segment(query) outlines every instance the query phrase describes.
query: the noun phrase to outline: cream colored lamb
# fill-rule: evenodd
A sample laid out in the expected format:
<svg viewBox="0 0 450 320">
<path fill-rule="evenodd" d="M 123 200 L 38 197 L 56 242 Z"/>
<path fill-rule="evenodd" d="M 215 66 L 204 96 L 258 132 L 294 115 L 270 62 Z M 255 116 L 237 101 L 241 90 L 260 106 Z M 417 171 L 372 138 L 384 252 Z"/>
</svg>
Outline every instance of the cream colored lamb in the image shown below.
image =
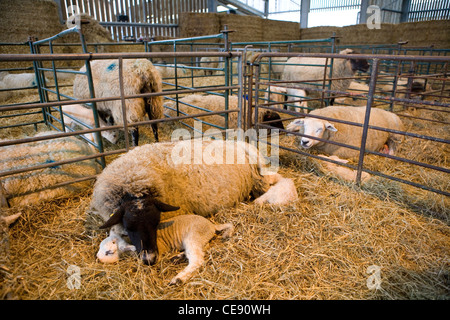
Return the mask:
<svg viewBox="0 0 450 320">
<path fill-rule="evenodd" d="M 234 228 L 232 224 L 215 224 L 203 217 L 195 215 L 180 215 L 164 221 L 160 222 L 157 228 L 157 247 L 160 255 L 173 250 L 182 251 L 178 258 L 186 257 L 189 262 L 188 266 L 180 272 L 170 281 L 170 285 L 185 283 L 204 263 L 204 254 L 205 248 L 210 241 L 217 233 L 222 232 L 222 238 L 230 238 Z M 119 237 L 113 235 L 102 241 L 97 257 L 102 263 L 113 263 L 118 261 L 121 254 L 127 251 L 136 251 L 135 247 L 127 244 Z"/>
</svg>

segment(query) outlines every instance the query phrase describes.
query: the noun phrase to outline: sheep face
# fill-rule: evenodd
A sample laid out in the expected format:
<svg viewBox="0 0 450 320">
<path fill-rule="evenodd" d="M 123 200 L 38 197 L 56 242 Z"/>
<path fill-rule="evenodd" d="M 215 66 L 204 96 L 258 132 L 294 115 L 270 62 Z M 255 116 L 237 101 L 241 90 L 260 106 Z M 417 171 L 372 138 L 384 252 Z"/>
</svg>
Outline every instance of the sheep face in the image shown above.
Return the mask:
<svg viewBox="0 0 450 320">
<path fill-rule="evenodd" d="M 366 59 L 350 59 L 350 61 L 351 67 L 353 72 L 359 71 L 366 72 L 368 71 L 370 66 L 367 61 Z"/>
<path fill-rule="evenodd" d="M 146 195 L 138 197 L 128 194 L 123 197 L 121 206 L 113 213 L 108 221 L 99 228 L 107 228 L 119 223 L 122 223 L 132 243 L 135 247 L 138 254 L 140 254 L 144 263 L 152 265 L 156 262 L 158 256 L 157 239 L 157 227 L 161 218 L 161 212 L 175 211 L 180 208 L 172 206 L 159 201 L 151 195 Z"/>
<path fill-rule="evenodd" d="M 97 257 L 101 262 L 106 263 L 113 263 L 118 261 L 119 259 L 119 251 L 117 241 L 117 239 L 113 237 L 108 237 L 102 241 L 100 245 L 100 249 L 97 254 Z"/>
<path fill-rule="evenodd" d="M 279 114 L 275 112 L 269 111 L 268 111 L 264 113 L 262 121 L 265 122 L 269 121 L 280 120 L 269 124 L 270 125 L 280 129 L 284 129 L 284 126 L 281 120 L 281 118 Z"/>
<path fill-rule="evenodd" d="M 351 67 L 353 72 L 359 71 L 366 72 L 368 71 L 370 66 L 367 61 L 366 59 L 349 59 L 350 61 Z M 355 54 L 360 53 L 355 51 L 352 49 L 348 49 L 348 48 L 338 52 L 341 54 Z"/>
<path fill-rule="evenodd" d="M 312 118 L 305 118 L 303 119 L 299 119 L 292 122 L 287 126 L 287 131 L 298 131 L 300 132 L 303 128 L 303 133 L 308 136 L 326 139 L 328 135 L 326 131 L 336 132 L 337 130 L 332 124 L 325 120 L 318 119 Z M 306 137 L 302 137 L 300 143 L 303 148 L 308 149 L 321 142 L 321 141 Z"/>
</svg>

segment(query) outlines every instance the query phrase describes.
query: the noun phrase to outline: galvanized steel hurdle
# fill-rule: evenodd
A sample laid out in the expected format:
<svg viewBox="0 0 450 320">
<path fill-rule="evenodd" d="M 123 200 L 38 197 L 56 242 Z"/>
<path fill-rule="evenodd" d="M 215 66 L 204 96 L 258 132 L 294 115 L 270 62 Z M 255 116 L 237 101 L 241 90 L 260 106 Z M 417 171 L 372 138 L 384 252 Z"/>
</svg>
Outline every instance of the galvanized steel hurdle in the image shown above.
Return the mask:
<svg viewBox="0 0 450 320">
<path fill-rule="evenodd" d="M 450 141 L 447 137 L 441 138 L 383 128 L 369 125 L 370 112 L 374 99 L 389 102 L 403 102 L 407 105 L 421 106 L 435 106 L 445 108 L 440 112 L 450 113 L 450 104 L 445 102 L 429 101 L 420 101 L 409 98 L 387 97 L 376 95 L 376 86 L 380 61 L 385 60 L 392 60 L 400 64 L 405 61 L 412 62 L 442 63 L 444 67 L 441 74 L 434 74 L 435 79 L 443 82 L 439 95 L 432 94 L 441 100 L 450 98 L 450 90 L 445 86 L 448 81 L 447 74 L 447 67 L 450 61 L 450 57 L 440 56 L 420 56 L 357 54 L 352 54 L 352 59 L 366 59 L 371 61 L 372 68 L 370 79 L 364 124 L 307 114 L 303 112 L 290 111 L 273 107 L 273 103 L 259 103 L 259 85 L 281 85 L 291 88 L 297 88 L 340 95 L 348 94 L 340 91 L 312 88 L 303 85 L 303 81 L 259 81 L 259 63 L 253 63 L 254 70 L 249 73 L 251 77 L 255 74 L 253 85 L 249 89 L 249 95 L 253 96 L 254 102 L 249 103 L 247 114 L 251 114 L 251 109 L 255 108 L 254 124 L 255 128 L 277 129 L 269 123 L 258 123 L 258 114 L 260 108 L 293 116 L 282 120 L 285 121 L 307 116 L 351 125 L 362 128 L 361 148 L 339 143 L 328 141 L 326 142 L 359 151 L 358 164 L 355 166 L 328 159 L 299 150 L 290 148 L 280 145 L 275 146 L 282 149 L 347 167 L 358 171 L 355 182 L 358 186 L 361 185 L 361 175 L 362 171 L 443 195 L 450 196 L 449 190 L 441 190 L 422 184 L 367 169 L 363 167 L 365 153 L 373 154 L 441 172 L 449 175 L 450 169 L 413 160 L 373 151 L 365 150 L 368 129 L 379 130 L 411 137 L 433 141 L 449 145 Z M 347 58 L 346 55 L 335 54 L 285 53 L 261 53 L 254 61 L 269 57 L 301 57 L 340 58 Z M 322 141 L 326 140 L 294 132 L 288 132 L 297 136 L 311 138 Z M 347 78 L 332 78 L 331 81 L 338 80 Z M 270 145 L 268 140 L 258 140 Z M 288 130 L 278 129 L 286 134 Z M 363 96 L 361 93 L 351 96 Z"/>
</svg>

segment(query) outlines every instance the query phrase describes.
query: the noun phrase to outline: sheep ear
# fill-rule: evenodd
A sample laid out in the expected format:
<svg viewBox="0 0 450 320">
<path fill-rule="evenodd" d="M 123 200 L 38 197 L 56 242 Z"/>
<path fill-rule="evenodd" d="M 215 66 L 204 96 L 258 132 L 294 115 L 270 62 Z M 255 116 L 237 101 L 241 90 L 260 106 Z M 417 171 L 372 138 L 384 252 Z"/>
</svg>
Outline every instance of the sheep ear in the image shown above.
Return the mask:
<svg viewBox="0 0 450 320">
<path fill-rule="evenodd" d="M 98 228 L 102 229 L 111 227 L 119 223 L 121 223 L 124 213 L 124 210 L 121 208 L 119 208 L 116 212 L 112 214 L 110 218 L 101 226 Z"/>
<path fill-rule="evenodd" d="M 329 130 L 333 132 L 337 132 L 338 131 L 331 123 L 327 122 L 325 123 L 325 127 L 328 131 Z"/>
<path fill-rule="evenodd" d="M 181 208 L 179 207 L 170 205 L 157 200 L 156 199 L 154 203 L 157 208 L 162 212 L 176 211 L 177 210 Z"/>
<path fill-rule="evenodd" d="M 304 119 L 297 119 L 287 125 L 286 130 L 291 131 L 299 130 L 304 124 Z"/>
</svg>

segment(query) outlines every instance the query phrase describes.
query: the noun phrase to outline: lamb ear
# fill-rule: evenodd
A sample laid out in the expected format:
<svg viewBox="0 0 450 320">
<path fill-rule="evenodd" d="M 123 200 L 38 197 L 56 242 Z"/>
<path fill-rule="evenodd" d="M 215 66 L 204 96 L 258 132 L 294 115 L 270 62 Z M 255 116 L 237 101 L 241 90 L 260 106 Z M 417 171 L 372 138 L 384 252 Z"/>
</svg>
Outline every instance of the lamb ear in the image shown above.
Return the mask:
<svg viewBox="0 0 450 320">
<path fill-rule="evenodd" d="M 333 132 L 337 132 L 338 131 L 331 123 L 327 122 L 325 122 L 325 127 L 328 131 L 329 130 Z"/>
<path fill-rule="evenodd" d="M 114 226 L 114 225 L 122 222 L 122 219 L 124 214 L 124 210 L 121 209 L 123 208 L 121 208 L 116 211 L 116 212 L 112 214 L 110 218 L 101 226 L 98 228 L 102 229 Z"/>
<path fill-rule="evenodd" d="M 170 205 L 157 200 L 156 199 L 154 203 L 157 208 L 162 212 L 176 211 L 177 210 L 181 208 L 179 207 Z"/>
</svg>

